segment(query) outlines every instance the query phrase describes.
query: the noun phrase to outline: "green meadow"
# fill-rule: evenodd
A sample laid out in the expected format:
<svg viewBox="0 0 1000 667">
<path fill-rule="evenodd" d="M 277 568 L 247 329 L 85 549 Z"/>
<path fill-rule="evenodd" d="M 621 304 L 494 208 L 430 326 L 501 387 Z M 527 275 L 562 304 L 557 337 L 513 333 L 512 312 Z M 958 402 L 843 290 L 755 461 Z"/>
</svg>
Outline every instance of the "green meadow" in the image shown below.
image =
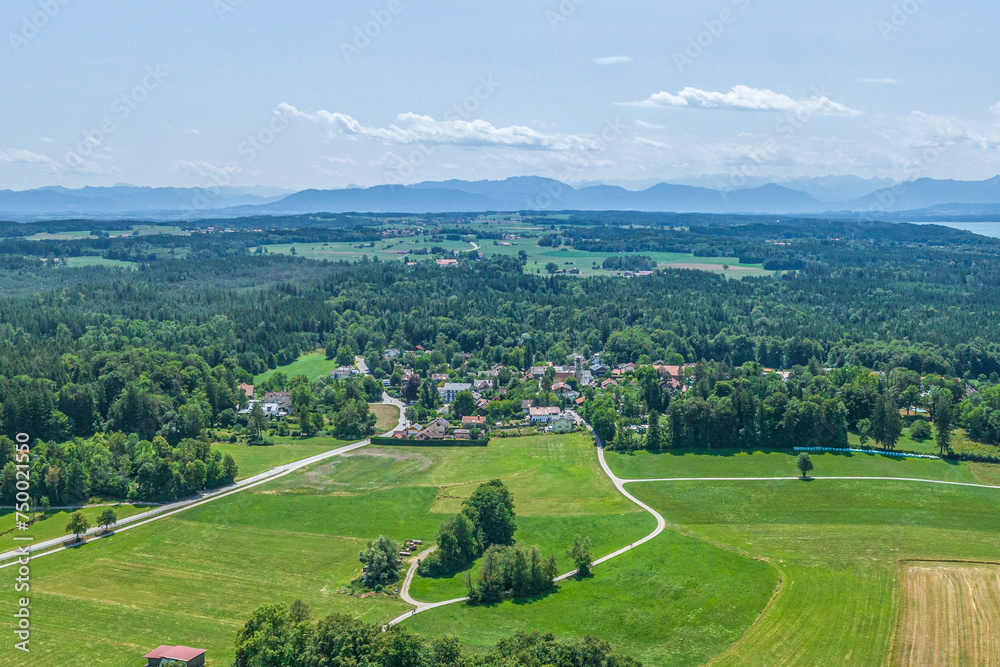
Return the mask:
<svg viewBox="0 0 1000 667">
<path fill-rule="evenodd" d="M 336 360 L 327 360 L 324 351 L 320 350 L 302 355 L 295 361 L 285 366 L 269 370 L 254 377 L 254 386 L 260 384 L 277 372 L 283 372 L 289 379 L 302 375 L 308 377 L 310 381 L 323 377 L 328 377 L 330 372 L 338 367 Z"/>
<path fill-rule="evenodd" d="M 24 546 L 25 542 L 21 541 L 15 542 L 14 537 L 32 537 L 34 542 L 41 542 L 61 537 L 67 534 L 65 529 L 70 517 L 77 510 L 50 510 L 44 517 L 34 522 L 27 531 L 18 530 L 15 525 L 15 516 L 13 511 L 5 510 L 0 513 L 0 530 L 4 531 L 0 536 L 0 552 L 5 552 Z M 139 506 L 123 503 L 109 506 L 91 506 L 80 509 L 87 518 L 92 527 L 98 525 L 100 516 L 107 508 L 114 510 L 119 520 L 150 509 L 148 506 Z"/>
<path fill-rule="evenodd" d="M 517 537 L 561 555 L 561 568 L 569 565 L 564 552 L 577 532 L 590 533 L 605 553 L 621 546 L 612 540 L 634 540 L 652 530 L 654 520 L 620 497 L 599 469 L 593 444 L 583 435 L 499 440 L 488 448 L 409 447 L 393 448 L 370 447 L 137 529 L 36 560 L 32 563 L 33 611 L 37 616 L 33 661 L 39 665 L 60 665 L 75 659 L 84 637 L 99 638 L 88 655 L 92 665 L 127 665 L 157 644 L 176 643 L 206 647 L 215 666 L 230 664 L 235 632 L 253 609 L 264 603 L 302 598 L 318 616 L 340 611 L 383 623 L 409 608 L 393 596 L 358 598 L 340 591 L 361 571 L 356 556 L 366 541 L 384 533 L 394 539 L 418 538 L 432 541 L 441 522 L 457 509 L 479 482 L 500 476 L 513 490 L 521 523 Z M 598 535 L 612 525 L 618 535 Z"/>
<path fill-rule="evenodd" d="M 366 243 L 322 243 L 265 245 L 268 253 L 291 254 L 309 259 L 354 262 L 366 257 L 370 259 L 377 257 L 383 261 L 432 261 L 427 255 L 408 254 L 412 251 L 430 251 L 434 246 L 457 252 L 469 251 L 474 248 L 470 243 L 462 241 L 432 241 L 425 236 L 382 239 L 375 242 L 373 248 Z M 509 242 L 516 245 L 495 245 L 492 239 L 481 239 L 476 242 L 485 257 L 496 255 L 517 257 L 521 250 L 528 255 L 526 271 L 545 273 L 547 264 L 553 263 L 563 270 L 578 269 L 581 276 L 614 274 L 601 268 L 604 260 L 620 253 L 582 251 L 567 247 L 556 248 L 539 246 L 536 238 L 524 238 Z M 737 257 L 698 257 L 688 253 L 643 252 L 639 253 L 625 253 L 632 255 L 641 254 L 653 258 L 660 268 L 683 268 L 717 272 L 735 278 L 751 275 L 771 275 L 758 264 L 740 264 Z M 501 227 L 505 232 L 538 234 L 542 229 L 508 222 Z M 474 236 L 478 225 L 469 225 L 470 236 Z M 497 231 L 496 225 L 479 225 L 489 227 L 493 231 Z"/>
</svg>

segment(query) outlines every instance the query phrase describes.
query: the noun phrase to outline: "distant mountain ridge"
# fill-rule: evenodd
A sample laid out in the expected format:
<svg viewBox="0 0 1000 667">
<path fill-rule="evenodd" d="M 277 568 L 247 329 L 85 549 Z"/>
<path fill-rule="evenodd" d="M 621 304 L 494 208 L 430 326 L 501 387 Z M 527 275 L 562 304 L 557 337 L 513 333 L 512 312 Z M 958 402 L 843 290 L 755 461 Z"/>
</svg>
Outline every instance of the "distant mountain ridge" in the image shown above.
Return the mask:
<svg viewBox="0 0 1000 667">
<path fill-rule="evenodd" d="M 539 177 L 515 177 L 499 181 L 448 181 L 329 190 L 314 189 L 267 197 L 237 188 L 156 188 L 122 185 L 105 188 L 91 187 L 74 190 L 56 187 L 25 191 L 0 190 L 0 217 L 17 220 L 63 217 L 143 217 L 180 220 L 193 218 L 324 213 L 398 213 L 413 214 L 454 212 L 612 210 L 654 212 L 725 214 L 794 214 L 893 213 L 922 210 L 944 211 L 953 208 L 968 214 L 990 214 L 1000 206 L 1000 176 L 984 181 L 970 182 L 924 178 L 886 188 L 844 202 L 823 202 L 807 192 L 772 183 L 733 191 L 696 186 L 661 183 L 637 192 L 612 185 L 592 185 L 576 188 L 556 180 Z M 859 187 L 854 181 L 847 190 Z M 836 176 L 828 181 L 836 186 Z"/>
</svg>

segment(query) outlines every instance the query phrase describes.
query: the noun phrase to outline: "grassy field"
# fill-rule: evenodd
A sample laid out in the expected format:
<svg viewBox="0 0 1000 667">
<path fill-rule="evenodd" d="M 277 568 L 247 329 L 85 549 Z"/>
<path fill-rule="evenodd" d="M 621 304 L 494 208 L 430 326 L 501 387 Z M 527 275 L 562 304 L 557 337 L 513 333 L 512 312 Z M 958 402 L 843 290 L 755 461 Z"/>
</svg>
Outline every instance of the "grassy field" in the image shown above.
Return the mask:
<svg viewBox="0 0 1000 667">
<path fill-rule="evenodd" d="M 760 613 L 775 590 L 778 574 L 768 564 L 749 559 L 669 531 L 643 546 L 594 569 L 594 577 L 582 581 L 572 580 L 560 584 L 556 592 L 537 600 L 511 602 L 485 607 L 454 605 L 419 614 L 403 622 L 403 626 L 427 636 L 454 634 L 476 647 L 484 647 L 517 630 L 550 630 L 560 637 L 591 635 L 610 639 L 616 648 L 651 665 L 702 665 L 739 638 Z"/>
<path fill-rule="evenodd" d="M 66 257 L 66 268 L 74 268 L 94 266 L 103 266 L 108 268 L 131 269 L 135 269 L 138 265 L 133 262 L 119 260 L 107 259 L 102 257 L 85 256 L 81 257 Z"/>
<path fill-rule="evenodd" d="M 331 371 L 339 367 L 335 360 L 327 360 L 324 351 L 316 351 L 301 356 L 291 364 L 267 371 L 254 377 L 254 386 L 259 385 L 278 371 L 282 372 L 290 379 L 304 374 L 311 381 L 321 377 L 328 377 Z"/>
<path fill-rule="evenodd" d="M 899 562 L 908 559 L 953 559 L 996 560 L 1000 555 L 1000 526 L 995 518 L 1000 510 L 1000 491 L 906 482 L 826 481 L 644 483 L 630 485 L 630 491 L 694 535 L 769 560 L 782 572 L 782 590 L 760 622 L 712 664 L 723 665 L 884 665 L 890 662 L 900 612 Z"/>
<path fill-rule="evenodd" d="M 359 243 L 323 243 L 267 245 L 267 253 L 292 254 L 293 247 L 297 256 L 318 260 L 341 261 L 359 261 L 363 256 L 376 257 L 384 261 L 430 261 L 426 255 L 409 255 L 409 251 L 429 250 L 434 246 L 457 252 L 473 250 L 471 243 L 459 241 L 430 241 L 428 237 L 401 237 L 380 240 L 374 243 L 374 247 Z M 511 242 L 518 245 L 503 246 L 494 245 L 492 240 L 479 240 L 480 252 L 489 257 L 496 254 L 517 257 L 521 250 L 528 255 L 526 271 L 544 273 L 547 263 L 554 263 L 561 269 L 579 269 L 581 276 L 613 274 L 600 268 L 604 260 L 619 253 L 589 252 L 566 247 L 556 248 L 538 246 L 536 238 L 526 238 Z M 685 253 L 644 252 L 626 254 L 640 254 L 652 257 L 661 268 L 678 268 L 711 271 L 738 278 L 748 275 L 771 275 L 758 264 L 742 265 L 737 257 L 699 257 Z M 516 223 L 504 223 L 503 230 L 515 233 L 536 233 L 541 230 Z M 471 226 L 469 235 L 474 235 L 477 226 Z M 497 231 L 496 225 L 490 225 L 491 231 Z"/>
<path fill-rule="evenodd" d="M 785 451 L 763 451 L 753 452 L 722 450 L 709 453 L 704 450 L 653 454 L 642 451 L 630 454 L 607 453 L 606 458 L 617 476 L 628 479 L 707 477 L 783 477 L 799 475 L 796 465 L 798 454 Z M 848 453 L 809 453 L 815 468 L 810 474 L 817 477 L 859 476 L 895 477 L 974 483 L 982 483 L 982 477 L 965 462 L 922 459 L 906 459 L 878 454 Z M 1000 469 L 1000 467 L 980 463 L 976 470 Z"/>
<path fill-rule="evenodd" d="M 562 572 L 571 568 L 564 552 L 576 533 L 592 535 L 596 553 L 606 553 L 651 531 L 654 520 L 621 497 L 599 470 L 593 445 L 585 435 L 501 439 L 488 448 L 406 447 L 371 447 L 133 531 L 129 531 L 32 563 L 34 665 L 61 665 L 75 658 L 82 643 L 89 641 L 88 664 L 119 667 L 163 642 L 207 647 L 214 667 L 231 664 L 234 633 L 253 608 L 268 602 L 304 599 L 318 617 L 336 611 L 383 623 L 408 608 L 394 597 L 358 598 L 338 592 L 361 571 L 356 555 L 366 541 L 383 533 L 395 539 L 416 538 L 432 541 L 440 524 L 481 481 L 502 477 L 514 492 L 519 524 L 517 538 L 558 555 Z M 506 605 L 494 610 L 457 608 L 446 612 L 462 615 L 462 634 L 476 646 L 521 627 L 560 630 L 561 634 L 604 633 L 632 655 L 681 655 L 677 664 L 693 664 L 726 646 L 749 626 L 773 591 L 776 577 L 771 567 L 674 534 L 636 552 L 620 564 L 609 564 L 590 581 L 565 583 L 559 592 L 533 604 Z M 590 600 L 599 600 L 606 610 L 574 628 L 567 606 L 582 620 Z M 420 620 L 431 635 L 447 629 L 447 615 Z M 634 599 L 627 604 L 612 597 L 624 590 Z M 625 633 L 618 627 L 624 618 L 636 626 Z M 619 618 L 604 615 L 616 608 Z M 557 624 L 552 615 L 567 617 Z"/>
<path fill-rule="evenodd" d="M 896 646 L 896 664 L 902 667 L 945 667 L 949 665 L 974 665 L 988 667 L 1000 666 L 1000 566 L 979 564 L 930 563 L 905 563 L 902 568 L 902 609 Z"/>
<path fill-rule="evenodd" d="M 65 528 L 69 518 L 76 510 L 51 510 L 45 518 L 32 524 L 28 531 L 16 530 L 14 511 L 5 510 L 0 513 L 0 527 L 4 531 L 0 538 L 0 553 L 24 546 L 25 542 L 15 542 L 13 538 L 29 536 L 34 538 L 35 543 L 61 537 L 67 534 Z M 149 507 L 140 507 L 123 503 L 111 507 L 116 513 L 119 520 L 149 509 Z M 80 510 L 86 515 L 92 526 L 97 526 L 101 513 L 108 507 L 88 507 Z"/>
<path fill-rule="evenodd" d="M 370 404 L 369 407 L 376 417 L 376 434 L 383 434 L 396 427 L 399 420 L 399 408 L 394 405 L 388 404 Z"/>
<path fill-rule="evenodd" d="M 184 231 L 178 226 L 162 225 L 134 225 L 128 230 L 102 230 L 99 223 L 95 223 L 96 230 L 69 231 L 53 233 L 38 233 L 25 239 L 34 241 L 94 239 L 98 237 L 91 235 L 90 231 L 106 231 L 110 237 L 128 236 L 135 235 L 143 236 L 154 235 L 169 235 L 174 236 L 185 235 Z"/>
<path fill-rule="evenodd" d="M 530 535 L 535 519 L 557 512 L 556 521 L 599 507 L 624 521 L 634 521 L 636 537 L 649 530 L 648 517 L 609 492 L 610 484 L 597 474 L 593 447 L 584 437 L 507 440 L 495 448 L 370 448 L 152 524 L 32 563 L 33 613 L 37 613 L 32 657 L 35 665 L 63 665 L 77 655 L 82 642 L 89 641 L 91 664 L 119 667 L 163 642 L 205 646 L 217 667 L 231 663 L 235 631 L 252 610 L 265 602 L 304 599 L 318 616 L 340 610 L 373 621 L 386 621 L 408 608 L 402 601 L 387 597 L 360 599 L 338 591 L 361 571 L 356 555 L 366 541 L 383 533 L 397 540 L 415 536 L 432 541 L 439 525 L 471 483 L 499 475 L 509 480 L 518 500 L 518 510 Z M 247 454 L 261 456 L 282 450 L 260 447 Z M 563 507 L 554 500 L 569 494 Z"/>
<path fill-rule="evenodd" d="M 278 444 L 262 447 L 250 447 L 244 444 L 213 443 L 213 448 L 225 454 L 232 454 L 238 466 L 238 480 L 249 478 L 278 466 L 311 457 L 350 443 L 330 438 L 323 438 L 322 444 Z"/>
</svg>

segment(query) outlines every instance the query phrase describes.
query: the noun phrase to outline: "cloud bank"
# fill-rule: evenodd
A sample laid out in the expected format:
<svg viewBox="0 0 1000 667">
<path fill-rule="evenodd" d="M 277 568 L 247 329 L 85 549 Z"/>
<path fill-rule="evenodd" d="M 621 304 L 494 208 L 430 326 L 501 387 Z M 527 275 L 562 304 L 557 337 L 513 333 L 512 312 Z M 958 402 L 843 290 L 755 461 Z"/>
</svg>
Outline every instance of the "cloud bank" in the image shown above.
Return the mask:
<svg viewBox="0 0 1000 667">
<path fill-rule="evenodd" d="M 629 103 L 625 105 L 641 108 L 682 108 L 715 109 L 750 111 L 771 111 L 819 115 L 856 116 L 861 113 L 824 96 L 815 96 L 808 98 L 798 99 L 766 89 L 759 89 L 738 84 L 728 93 L 706 91 L 687 86 L 676 95 L 666 92 L 657 93 L 645 100 Z"/>
<path fill-rule="evenodd" d="M 365 125 L 346 114 L 320 110 L 313 113 L 302 111 L 287 103 L 281 103 L 278 108 L 278 113 L 297 119 L 325 125 L 333 134 L 368 138 L 388 144 L 408 145 L 419 144 L 433 146 L 502 147 L 529 150 L 599 150 L 601 145 L 594 141 L 573 135 L 545 134 L 524 126 L 497 127 L 484 120 L 454 120 L 438 121 L 430 117 L 413 113 L 401 113 L 394 124 L 384 128 Z"/>
</svg>

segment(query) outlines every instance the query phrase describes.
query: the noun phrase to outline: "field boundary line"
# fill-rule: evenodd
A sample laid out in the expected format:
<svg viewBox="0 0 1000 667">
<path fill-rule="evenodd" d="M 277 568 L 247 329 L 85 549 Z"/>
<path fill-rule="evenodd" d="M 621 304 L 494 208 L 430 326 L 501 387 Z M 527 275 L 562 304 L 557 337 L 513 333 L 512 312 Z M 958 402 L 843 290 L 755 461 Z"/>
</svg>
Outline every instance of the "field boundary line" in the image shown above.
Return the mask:
<svg viewBox="0 0 1000 667">
<path fill-rule="evenodd" d="M 20 564 L 23 558 L 35 559 L 59 553 L 145 525 L 276 480 L 298 470 L 370 445 L 370 440 L 366 439 L 290 463 L 281 465 L 228 487 L 194 498 L 179 501 L 128 517 L 117 523 L 115 529 L 103 533 L 100 526 L 92 528 L 83 535 L 94 539 L 75 542 L 75 536 L 68 535 L 43 542 L 28 548 L 27 552 L 17 550 L 0 553 L 0 566 L 0 570 Z M 398 424 L 391 433 L 405 426 L 404 412 L 401 407 Z M 400 407 L 401 403 L 384 395 L 385 402 Z"/>
<path fill-rule="evenodd" d="M 891 481 L 933 484 L 964 487 L 992 489 L 1000 490 L 1000 486 L 962 482 L 896 477 L 874 476 L 811 476 L 805 480 L 830 481 L 849 481 L 854 480 L 863 481 L 867 480 L 874 481 Z M 641 483 L 672 482 L 702 482 L 713 481 L 717 482 L 736 481 L 805 481 L 803 477 L 789 476 L 785 477 L 690 477 L 668 478 L 630 479 L 621 480 L 624 484 Z"/>
</svg>

